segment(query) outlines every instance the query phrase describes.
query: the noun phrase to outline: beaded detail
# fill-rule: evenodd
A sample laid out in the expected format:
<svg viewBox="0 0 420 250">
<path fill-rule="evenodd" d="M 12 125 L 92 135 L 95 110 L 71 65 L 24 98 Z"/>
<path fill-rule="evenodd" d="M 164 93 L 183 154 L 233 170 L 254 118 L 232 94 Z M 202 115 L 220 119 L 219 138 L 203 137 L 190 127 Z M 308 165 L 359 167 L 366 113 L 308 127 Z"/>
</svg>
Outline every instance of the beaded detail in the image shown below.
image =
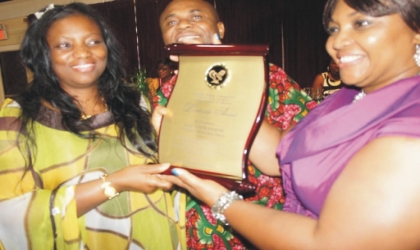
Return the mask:
<svg viewBox="0 0 420 250">
<path fill-rule="evenodd" d="M 228 225 L 228 223 L 224 214 L 223 215 L 224 212 L 232 203 L 233 202 L 237 200 L 243 200 L 243 197 L 235 192 L 236 191 L 230 191 L 232 192 L 227 192 L 222 195 L 216 202 L 211 209 L 212 214 L 214 218 L 215 218 L 226 225 Z"/>
<path fill-rule="evenodd" d="M 366 97 L 366 94 L 362 89 L 358 94 L 354 96 L 354 98 L 353 102 L 354 102 L 361 100 L 365 95 Z"/>
</svg>

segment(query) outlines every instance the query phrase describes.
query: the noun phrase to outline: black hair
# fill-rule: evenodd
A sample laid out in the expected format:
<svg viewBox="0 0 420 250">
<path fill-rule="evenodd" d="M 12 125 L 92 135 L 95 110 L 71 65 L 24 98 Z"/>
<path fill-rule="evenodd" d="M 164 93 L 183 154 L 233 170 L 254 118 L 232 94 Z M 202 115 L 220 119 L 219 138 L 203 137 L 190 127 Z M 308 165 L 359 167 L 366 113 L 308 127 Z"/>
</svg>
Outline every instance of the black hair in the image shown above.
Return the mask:
<svg viewBox="0 0 420 250">
<path fill-rule="evenodd" d="M 416 32 L 420 31 L 420 1 L 416 0 L 343 0 L 347 5 L 359 12 L 369 16 L 378 17 L 393 14 L 399 14 L 407 25 L 414 31 Z M 338 0 L 328 0 L 325 6 L 324 10 L 323 19 L 323 24 L 326 31 L 336 5 Z"/>
<path fill-rule="evenodd" d="M 83 138 L 93 138 L 97 136 L 90 127 L 90 134 L 82 133 L 81 112 L 75 103 L 75 99 L 62 89 L 52 66 L 49 46 L 46 39 L 47 33 L 52 24 L 58 20 L 74 15 L 81 15 L 89 18 L 97 24 L 101 32 L 108 51 L 106 69 L 100 77 L 98 88 L 108 107 L 118 128 L 118 134 L 122 144 L 127 148 L 126 137 L 140 154 L 150 157 L 154 156 L 157 149 L 154 130 L 150 122 L 150 113 L 139 106 L 141 95 L 138 89 L 125 81 L 126 75 L 124 67 L 124 51 L 104 19 L 91 7 L 82 3 L 73 3 L 65 6 L 56 6 L 52 9 L 47 11 L 38 19 L 34 20 L 33 16 L 23 40 L 20 53 L 24 65 L 32 71 L 34 75 L 33 81 L 18 99 L 22 109 L 20 134 L 27 134 L 27 146 L 30 144 L 36 147 L 34 137 L 33 124 L 38 115 L 42 101 L 46 101 L 61 112 L 62 118 L 62 126 L 67 130 Z"/>
<path fill-rule="evenodd" d="M 171 58 L 164 58 L 166 59 L 162 59 L 157 62 L 156 66 L 156 70 L 158 70 L 161 65 L 168 66 L 169 68 L 173 70 L 177 69 L 177 64 L 173 61 L 169 59 Z"/>
</svg>

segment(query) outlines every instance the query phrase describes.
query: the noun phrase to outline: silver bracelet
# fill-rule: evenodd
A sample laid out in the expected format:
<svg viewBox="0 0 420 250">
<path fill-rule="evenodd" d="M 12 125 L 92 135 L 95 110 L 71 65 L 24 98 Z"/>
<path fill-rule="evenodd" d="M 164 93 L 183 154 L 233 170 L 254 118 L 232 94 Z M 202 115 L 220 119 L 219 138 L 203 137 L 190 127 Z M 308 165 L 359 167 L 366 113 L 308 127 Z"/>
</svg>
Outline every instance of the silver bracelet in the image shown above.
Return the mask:
<svg viewBox="0 0 420 250">
<path fill-rule="evenodd" d="M 235 201 L 239 200 L 243 200 L 243 197 L 235 192 L 236 191 L 230 191 L 232 192 L 227 192 L 222 195 L 216 202 L 211 209 L 212 214 L 214 218 L 215 218 L 226 225 L 228 225 L 228 223 L 224 214 L 224 211 Z"/>
</svg>

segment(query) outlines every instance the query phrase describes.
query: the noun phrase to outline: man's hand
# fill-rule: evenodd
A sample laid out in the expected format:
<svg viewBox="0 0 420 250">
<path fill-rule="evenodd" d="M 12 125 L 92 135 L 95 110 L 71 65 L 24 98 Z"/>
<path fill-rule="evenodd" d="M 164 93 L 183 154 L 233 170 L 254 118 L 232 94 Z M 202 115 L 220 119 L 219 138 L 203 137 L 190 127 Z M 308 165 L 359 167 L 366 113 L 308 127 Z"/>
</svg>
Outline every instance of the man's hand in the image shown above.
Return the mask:
<svg viewBox="0 0 420 250">
<path fill-rule="evenodd" d="M 151 119 L 151 123 L 155 130 L 157 134 L 159 134 L 161 123 L 164 115 L 169 115 L 172 113 L 166 107 L 160 106 L 159 105 L 154 108 Z"/>
</svg>

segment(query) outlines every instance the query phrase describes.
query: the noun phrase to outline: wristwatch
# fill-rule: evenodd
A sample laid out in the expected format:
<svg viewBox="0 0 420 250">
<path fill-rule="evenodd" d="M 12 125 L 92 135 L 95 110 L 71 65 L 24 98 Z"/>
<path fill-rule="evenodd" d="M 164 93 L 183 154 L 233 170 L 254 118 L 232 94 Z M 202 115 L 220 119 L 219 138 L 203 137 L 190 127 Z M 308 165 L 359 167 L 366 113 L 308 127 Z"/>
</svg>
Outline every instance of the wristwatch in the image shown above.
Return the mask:
<svg viewBox="0 0 420 250">
<path fill-rule="evenodd" d="M 116 191 L 116 190 L 111 184 L 111 183 L 106 181 L 107 174 L 105 174 L 100 177 L 101 178 L 103 182 L 100 187 L 100 188 L 104 190 L 104 195 L 108 197 L 108 199 L 112 199 L 120 194 Z"/>
</svg>

